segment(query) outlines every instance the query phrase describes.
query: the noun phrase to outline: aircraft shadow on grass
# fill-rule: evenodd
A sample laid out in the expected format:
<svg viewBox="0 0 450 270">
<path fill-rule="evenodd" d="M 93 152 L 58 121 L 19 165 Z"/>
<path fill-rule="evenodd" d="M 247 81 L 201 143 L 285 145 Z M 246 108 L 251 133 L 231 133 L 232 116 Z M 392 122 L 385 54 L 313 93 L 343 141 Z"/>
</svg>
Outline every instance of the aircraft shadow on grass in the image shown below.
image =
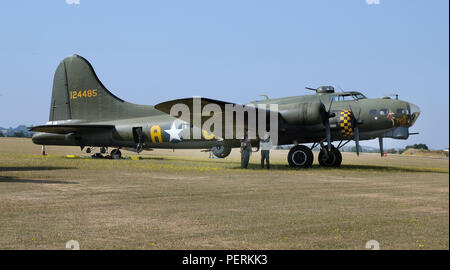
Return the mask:
<svg viewBox="0 0 450 270">
<path fill-rule="evenodd" d="M 26 179 L 22 179 L 14 177 L 8 176 L 0 176 L 0 183 L 21 183 L 40 184 L 78 184 L 78 182 L 63 181 L 57 180 L 38 180 Z"/>
<path fill-rule="evenodd" d="M 449 173 L 443 169 L 425 168 L 420 168 L 398 167 L 394 166 L 360 165 L 348 164 L 344 164 L 339 167 L 341 168 L 327 167 L 322 167 L 318 165 L 313 165 L 312 169 L 320 171 L 334 170 L 338 169 L 341 171 L 357 171 L 362 170 L 371 171 L 394 172 L 424 172 L 445 173 Z M 277 164 L 270 164 L 270 170 L 282 170 L 308 171 L 308 169 L 302 168 L 292 168 L 287 165 Z M 263 170 L 259 164 L 249 164 L 248 167 L 249 170 Z M 232 167 L 232 169 L 241 169 L 240 165 L 235 167 Z"/>
<path fill-rule="evenodd" d="M 154 157 L 148 156 L 142 157 L 141 155 L 141 159 L 144 160 L 171 160 L 170 158 L 158 157 Z M 176 159 L 179 160 L 184 160 L 182 159 Z M 184 161 L 188 161 L 187 159 Z"/>
<path fill-rule="evenodd" d="M 289 165 L 279 164 L 271 164 L 270 167 L 271 170 L 300 171 L 312 169 L 322 171 L 327 171 L 339 169 L 340 170 L 355 171 L 368 171 L 391 172 L 414 172 L 418 173 L 422 172 L 435 173 L 448 173 L 448 170 L 444 169 L 436 168 L 406 167 L 396 166 L 372 165 L 356 164 L 342 164 L 339 168 L 333 167 L 325 167 L 313 164 L 311 168 L 302 168 L 290 167 Z M 147 157 L 149 156 L 141 158 L 144 160 L 163 160 L 177 162 L 193 162 L 194 160 L 180 158 L 174 159 L 162 157 Z M 258 164 L 251 163 L 247 166 L 249 170 L 262 170 L 261 166 Z M 239 162 L 231 162 L 237 165 L 235 166 L 227 168 L 231 169 L 241 169 Z M 220 161 L 208 161 L 211 163 L 224 164 Z"/>
<path fill-rule="evenodd" d="M 0 172 L 20 171 L 40 171 L 51 170 L 55 170 L 74 169 L 70 167 L 65 167 L 47 166 L 23 166 L 25 167 L 19 166 L 12 166 L 10 167 L 0 167 Z"/>
<path fill-rule="evenodd" d="M 56 180 L 50 180 L 28 179 L 23 179 L 15 177 L 9 176 L 0 176 L 0 183 L 21 183 L 44 184 L 78 184 L 77 182 L 73 182 Z M 40 166 L 28 166 L 24 167 L 16 166 L 13 166 L 9 167 L 0 167 L 0 172 L 26 171 L 37 171 L 56 170 L 71 169 L 73 168 L 67 167 L 62 167 Z"/>
</svg>

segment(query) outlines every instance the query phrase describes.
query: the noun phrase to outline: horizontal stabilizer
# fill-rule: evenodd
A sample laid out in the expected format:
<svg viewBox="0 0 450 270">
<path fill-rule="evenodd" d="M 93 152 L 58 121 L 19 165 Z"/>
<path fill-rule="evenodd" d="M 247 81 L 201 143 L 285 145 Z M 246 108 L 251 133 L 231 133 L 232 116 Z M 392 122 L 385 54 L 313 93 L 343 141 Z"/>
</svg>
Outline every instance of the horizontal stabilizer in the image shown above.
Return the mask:
<svg viewBox="0 0 450 270">
<path fill-rule="evenodd" d="M 38 126 L 27 128 L 31 131 L 38 132 L 42 132 L 58 134 L 80 133 L 91 131 L 95 131 L 112 129 L 116 126 L 112 125 L 41 125 L 39 126 Z"/>
</svg>

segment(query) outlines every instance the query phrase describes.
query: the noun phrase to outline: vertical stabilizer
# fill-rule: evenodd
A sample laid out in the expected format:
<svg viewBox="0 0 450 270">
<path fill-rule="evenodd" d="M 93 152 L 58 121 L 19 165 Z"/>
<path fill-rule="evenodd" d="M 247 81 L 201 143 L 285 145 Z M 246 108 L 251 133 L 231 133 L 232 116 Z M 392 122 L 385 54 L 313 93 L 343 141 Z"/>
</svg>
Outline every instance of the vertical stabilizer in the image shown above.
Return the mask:
<svg viewBox="0 0 450 270">
<path fill-rule="evenodd" d="M 81 56 L 74 55 L 64 59 L 57 68 L 54 78 L 49 121 L 66 120 L 72 119 L 90 122 L 97 121 L 143 117 L 158 113 L 152 106 L 138 105 L 126 102 L 116 96 L 109 91 L 105 87 L 98 78 L 89 62 Z"/>
</svg>

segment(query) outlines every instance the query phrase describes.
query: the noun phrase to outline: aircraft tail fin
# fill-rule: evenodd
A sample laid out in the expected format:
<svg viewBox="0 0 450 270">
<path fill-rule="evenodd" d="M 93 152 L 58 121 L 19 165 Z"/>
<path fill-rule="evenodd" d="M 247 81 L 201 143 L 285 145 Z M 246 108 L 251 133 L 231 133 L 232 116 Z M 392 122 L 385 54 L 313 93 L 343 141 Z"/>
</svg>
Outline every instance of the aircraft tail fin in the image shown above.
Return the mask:
<svg viewBox="0 0 450 270">
<path fill-rule="evenodd" d="M 85 121 L 97 121 L 147 116 L 152 112 L 156 111 L 152 106 L 148 106 L 132 104 L 124 101 L 108 91 L 98 78 L 90 63 L 85 59 L 77 54 L 64 59 L 57 68 L 54 77 L 50 110 L 49 121 L 53 121 L 75 119 Z"/>
</svg>

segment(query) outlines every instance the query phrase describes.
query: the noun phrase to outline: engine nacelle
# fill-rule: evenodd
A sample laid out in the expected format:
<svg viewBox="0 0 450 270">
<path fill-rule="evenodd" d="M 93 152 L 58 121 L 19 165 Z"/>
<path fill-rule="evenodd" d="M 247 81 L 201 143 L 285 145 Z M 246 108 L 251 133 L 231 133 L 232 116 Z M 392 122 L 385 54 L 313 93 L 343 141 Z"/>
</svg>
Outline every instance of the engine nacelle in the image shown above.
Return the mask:
<svg viewBox="0 0 450 270">
<path fill-rule="evenodd" d="M 288 124 L 297 125 L 313 125 L 317 124 L 322 123 L 323 120 L 321 116 L 321 106 L 320 102 L 311 102 L 309 103 L 294 103 L 283 105 L 279 105 L 279 111 L 281 115 Z"/>
</svg>

